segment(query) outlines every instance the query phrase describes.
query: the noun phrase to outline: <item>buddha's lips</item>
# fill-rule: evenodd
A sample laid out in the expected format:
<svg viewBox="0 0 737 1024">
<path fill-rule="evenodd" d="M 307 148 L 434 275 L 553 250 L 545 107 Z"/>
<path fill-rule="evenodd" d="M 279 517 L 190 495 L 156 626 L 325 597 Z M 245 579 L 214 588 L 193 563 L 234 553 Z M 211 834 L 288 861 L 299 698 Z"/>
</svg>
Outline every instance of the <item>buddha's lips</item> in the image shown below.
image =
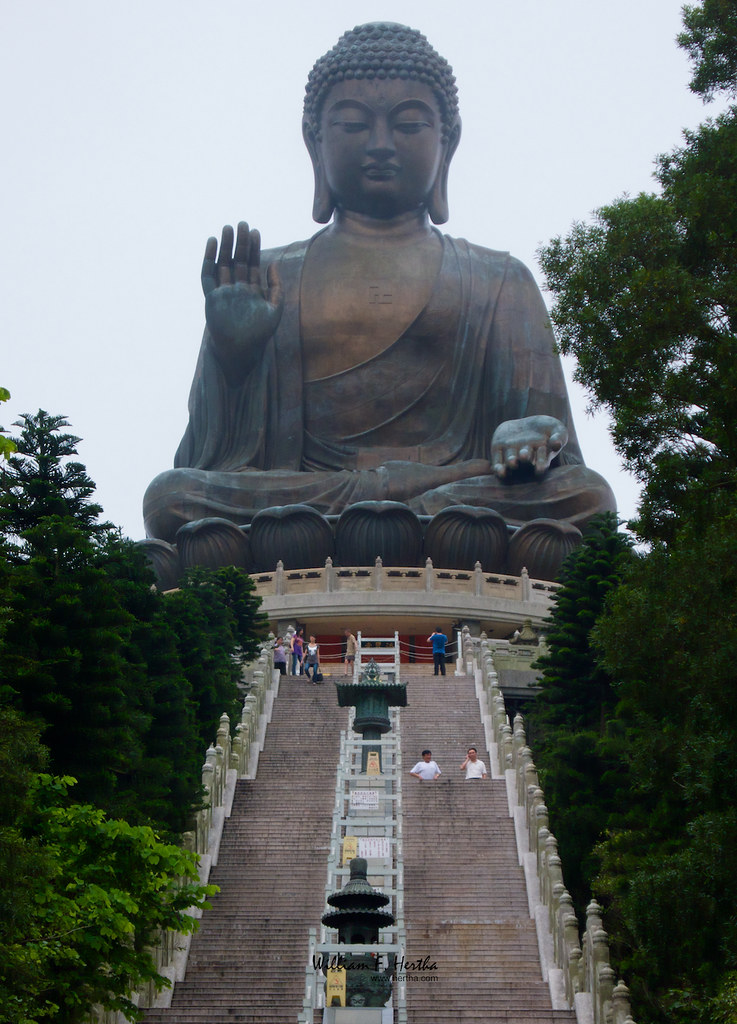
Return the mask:
<svg viewBox="0 0 737 1024">
<path fill-rule="evenodd" d="M 399 172 L 399 166 L 393 165 L 367 164 L 362 169 L 364 174 L 369 178 L 381 180 L 389 179 L 395 177 Z"/>
</svg>

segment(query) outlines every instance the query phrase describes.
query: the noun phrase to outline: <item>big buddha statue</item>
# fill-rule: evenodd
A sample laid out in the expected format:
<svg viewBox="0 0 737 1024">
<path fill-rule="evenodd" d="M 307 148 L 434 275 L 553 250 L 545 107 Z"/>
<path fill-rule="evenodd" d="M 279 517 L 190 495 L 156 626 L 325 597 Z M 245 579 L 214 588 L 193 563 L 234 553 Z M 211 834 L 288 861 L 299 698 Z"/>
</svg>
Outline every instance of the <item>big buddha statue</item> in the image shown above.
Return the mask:
<svg viewBox="0 0 737 1024">
<path fill-rule="evenodd" d="M 325 226 L 309 240 L 262 252 L 259 232 L 242 223 L 207 242 L 202 270 L 206 326 L 189 402 L 189 422 L 173 465 L 150 484 L 143 503 L 147 536 L 187 549 L 189 562 L 268 560 L 284 550 L 287 562 L 319 565 L 348 512 L 415 518 L 432 546 L 392 555 L 407 563 L 430 554 L 450 562 L 474 561 L 472 533 L 480 520 L 496 520 L 502 547 L 484 557 L 486 569 L 518 571 L 520 562 L 538 559 L 538 573 L 548 576 L 594 514 L 616 508 L 607 481 L 583 464 L 546 307 L 529 270 L 510 255 L 443 235 L 435 226 L 448 220 L 447 177 L 462 132 L 453 70 L 419 32 L 397 24 L 377 23 L 353 28 L 312 67 L 305 93 L 303 135 L 314 167 L 314 219 Z M 266 518 L 272 525 L 269 554 L 237 554 L 239 535 L 246 544 Z M 338 560 L 356 566 L 372 552 L 351 550 L 350 532 L 336 539 Z M 318 544 L 288 540 L 313 516 L 325 523 Z M 386 563 L 381 526 L 370 541 Z M 452 521 L 455 540 L 436 525 Z"/>
</svg>

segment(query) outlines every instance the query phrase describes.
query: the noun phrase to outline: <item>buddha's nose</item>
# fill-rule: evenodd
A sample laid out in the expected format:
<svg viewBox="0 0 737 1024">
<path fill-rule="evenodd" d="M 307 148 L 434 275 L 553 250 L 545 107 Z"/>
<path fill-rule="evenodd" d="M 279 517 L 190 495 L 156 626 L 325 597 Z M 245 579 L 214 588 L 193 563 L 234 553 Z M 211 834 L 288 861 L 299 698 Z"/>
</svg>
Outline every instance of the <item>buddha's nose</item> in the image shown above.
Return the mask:
<svg viewBox="0 0 737 1024">
<path fill-rule="evenodd" d="M 379 159 L 384 160 L 390 158 L 395 152 L 395 148 L 391 131 L 388 125 L 380 119 L 377 119 L 371 130 L 368 142 L 368 154 L 375 159 Z"/>
</svg>

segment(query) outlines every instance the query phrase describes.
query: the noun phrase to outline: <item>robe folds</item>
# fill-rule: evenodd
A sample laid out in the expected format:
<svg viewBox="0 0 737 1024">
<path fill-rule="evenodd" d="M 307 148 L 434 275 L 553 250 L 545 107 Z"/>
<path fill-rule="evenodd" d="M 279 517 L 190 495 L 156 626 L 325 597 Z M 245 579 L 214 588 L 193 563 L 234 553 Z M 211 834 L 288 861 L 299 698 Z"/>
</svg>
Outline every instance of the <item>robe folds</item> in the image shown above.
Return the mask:
<svg viewBox="0 0 737 1024">
<path fill-rule="evenodd" d="M 442 235 L 443 249 L 437 278 L 424 310 L 389 346 L 360 365 L 317 381 L 304 382 L 300 322 L 301 275 L 310 241 L 263 253 L 262 263 L 278 263 L 285 297 L 281 322 L 241 384 L 228 381 L 205 331 L 189 401 L 189 423 L 175 458 L 175 467 L 153 480 L 143 501 L 147 535 L 171 541 L 181 524 L 208 516 L 222 516 L 242 525 L 260 509 L 276 505 L 305 503 L 325 514 L 338 514 L 355 501 L 391 499 L 405 502 L 418 513 L 431 515 L 450 505 L 467 504 L 493 508 L 517 525 L 539 517 L 565 519 L 581 527 L 595 513 L 616 508 L 607 482 L 584 465 L 572 420 L 562 369 L 542 296 L 528 269 L 511 256 Z M 541 478 L 522 475 L 503 480 L 480 470 L 473 460 L 490 460 L 493 431 L 503 422 L 535 415 L 550 415 L 566 424 L 570 440 Z"/>
</svg>

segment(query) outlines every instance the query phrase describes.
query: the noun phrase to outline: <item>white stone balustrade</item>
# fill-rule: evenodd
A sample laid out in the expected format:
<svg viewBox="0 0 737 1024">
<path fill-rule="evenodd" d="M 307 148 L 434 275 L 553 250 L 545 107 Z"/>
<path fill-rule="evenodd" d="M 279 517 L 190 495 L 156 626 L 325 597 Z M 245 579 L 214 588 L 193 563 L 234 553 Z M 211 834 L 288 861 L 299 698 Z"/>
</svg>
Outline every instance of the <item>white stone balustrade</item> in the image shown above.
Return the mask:
<svg viewBox="0 0 737 1024">
<path fill-rule="evenodd" d="M 531 580 L 525 568 L 519 576 L 485 572 L 478 561 L 473 570 L 435 568 L 430 558 L 426 559 L 424 567 L 408 566 L 384 566 L 382 559 L 378 556 L 373 566 L 355 566 L 335 567 L 331 558 L 327 559 L 324 566 L 307 569 L 285 570 L 281 560 L 273 572 L 263 572 L 252 574 L 258 596 L 263 598 L 278 595 L 333 592 L 411 590 L 421 589 L 430 592 L 453 590 L 466 590 L 478 597 L 502 596 L 519 600 L 531 600 L 534 594 L 549 595 L 556 591 L 557 585 L 549 581 Z"/>
<path fill-rule="evenodd" d="M 262 600 L 262 609 L 271 622 L 290 622 L 303 615 L 307 596 L 313 615 L 328 618 L 349 615 L 380 615 L 388 618 L 412 615 L 434 620 L 446 613 L 449 617 L 503 624 L 505 630 L 510 623 L 528 620 L 539 629 L 551 611 L 551 599 L 558 586 L 548 581 L 532 580 L 524 568 L 519 576 L 485 572 L 478 563 L 473 570 L 435 568 L 429 558 L 423 567 L 385 566 L 380 558 L 371 566 L 335 566 L 329 557 L 324 566 L 309 569 L 285 570 L 281 562 L 274 571 L 251 574 L 256 593 Z"/>
<path fill-rule="evenodd" d="M 633 1024 L 628 989 L 622 981 L 618 981 L 609 960 L 609 944 L 598 904 L 593 900 L 587 910 L 587 922 L 582 941 L 570 894 L 566 891 L 557 842 L 549 827 L 548 813 L 531 750 L 528 745 L 522 715 L 517 715 L 510 726 L 494 663 L 493 651 L 484 633 L 480 638 L 471 638 L 468 629 L 464 627 L 462 641 L 465 661 L 471 651 L 472 665 L 486 705 L 492 755 L 496 760 L 497 775 L 507 776 L 510 800 L 515 800 L 523 823 L 524 839 L 536 865 L 539 894 L 552 935 L 555 968 L 561 972 L 566 1001 L 574 1008 L 581 1024 Z"/>
</svg>

